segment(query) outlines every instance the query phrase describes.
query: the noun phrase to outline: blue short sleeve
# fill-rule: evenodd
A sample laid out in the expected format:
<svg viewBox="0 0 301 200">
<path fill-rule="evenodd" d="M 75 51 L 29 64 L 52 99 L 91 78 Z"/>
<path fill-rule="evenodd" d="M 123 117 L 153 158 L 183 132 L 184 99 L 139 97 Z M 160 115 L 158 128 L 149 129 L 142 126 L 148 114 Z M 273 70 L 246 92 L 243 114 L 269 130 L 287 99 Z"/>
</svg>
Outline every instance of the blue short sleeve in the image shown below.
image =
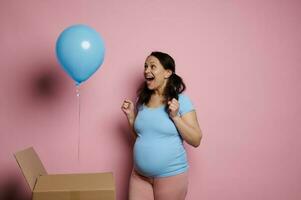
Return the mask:
<svg viewBox="0 0 301 200">
<path fill-rule="evenodd" d="M 179 102 L 180 106 L 179 111 L 180 116 L 184 115 L 186 113 L 194 110 L 194 107 L 190 99 L 187 95 L 181 94 L 179 96 Z"/>
</svg>

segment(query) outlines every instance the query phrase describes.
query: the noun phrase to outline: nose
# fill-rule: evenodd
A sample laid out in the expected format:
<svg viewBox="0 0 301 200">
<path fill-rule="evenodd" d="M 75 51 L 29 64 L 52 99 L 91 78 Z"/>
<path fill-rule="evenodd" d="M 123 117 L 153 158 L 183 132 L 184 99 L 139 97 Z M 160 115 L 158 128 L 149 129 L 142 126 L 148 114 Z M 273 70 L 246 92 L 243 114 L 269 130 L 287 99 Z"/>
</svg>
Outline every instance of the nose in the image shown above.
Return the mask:
<svg viewBox="0 0 301 200">
<path fill-rule="evenodd" d="M 146 75 L 148 72 L 150 72 L 150 68 L 149 67 L 145 67 L 144 71 Z"/>
</svg>

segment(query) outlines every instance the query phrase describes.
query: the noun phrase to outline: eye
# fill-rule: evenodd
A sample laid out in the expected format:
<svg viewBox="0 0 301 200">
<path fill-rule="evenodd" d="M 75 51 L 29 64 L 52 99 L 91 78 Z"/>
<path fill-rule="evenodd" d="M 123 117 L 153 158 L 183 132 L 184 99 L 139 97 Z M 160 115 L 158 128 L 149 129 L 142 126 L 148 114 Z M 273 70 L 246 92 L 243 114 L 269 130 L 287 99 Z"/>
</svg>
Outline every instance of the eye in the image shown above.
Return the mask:
<svg viewBox="0 0 301 200">
<path fill-rule="evenodd" d="M 157 67 L 155 65 L 151 65 L 151 69 L 155 69 Z"/>
<path fill-rule="evenodd" d="M 147 67 L 146 63 L 144 66 L 144 69 L 148 68 Z"/>
</svg>

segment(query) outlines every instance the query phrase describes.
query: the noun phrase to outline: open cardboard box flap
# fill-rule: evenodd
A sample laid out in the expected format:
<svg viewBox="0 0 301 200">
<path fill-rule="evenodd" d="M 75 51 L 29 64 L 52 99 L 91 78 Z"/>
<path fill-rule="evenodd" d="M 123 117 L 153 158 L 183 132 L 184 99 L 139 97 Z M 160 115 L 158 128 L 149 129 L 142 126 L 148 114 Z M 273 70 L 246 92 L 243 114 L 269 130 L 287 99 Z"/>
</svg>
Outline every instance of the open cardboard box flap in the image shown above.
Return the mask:
<svg viewBox="0 0 301 200">
<path fill-rule="evenodd" d="M 47 175 L 47 172 L 45 168 L 42 163 L 37 154 L 32 147 L 23 150 L 16 153 L 15 152 L 15 157 L 24 176 L 32 191 L 33 191 L 37 180 L 39 176 L 46 175 Z"/>
<path fill-rule="evenodd" d="M 115 200 L 115 189 L 114 180 L 112 172 L 100 173 L 92 173 L 70 174 L 54 174 L 48 175 L 46 170 L 34 149 L 31 147 L 24 150 L 15 153 L 15 157 L 21 169 L 23 174 L 33 193 L 33 200 L 50 199 L 64 200 L 81 199 L 94 199 Z"/>
</svg>

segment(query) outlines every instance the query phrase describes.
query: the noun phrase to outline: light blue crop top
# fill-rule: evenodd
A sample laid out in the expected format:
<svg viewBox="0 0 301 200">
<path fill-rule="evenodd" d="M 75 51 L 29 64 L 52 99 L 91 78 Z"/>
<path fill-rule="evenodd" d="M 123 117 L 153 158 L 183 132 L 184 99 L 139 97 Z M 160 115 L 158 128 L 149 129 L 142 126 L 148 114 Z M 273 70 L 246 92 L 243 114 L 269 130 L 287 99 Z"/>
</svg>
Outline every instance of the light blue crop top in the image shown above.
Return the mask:
<svg viewBox="0 0 301 200">
<path fill-rule="evenodd" d="M 138 112 L 134 124 L 135 130 L 138 136 L 135 142 L 133 153 L 134 155 L 134 168 L 141 174 L 147 177 L 164 177 L 176 175 L 186 171 L 189 168 L 185 148 L 184 150 L 183 141 L 175 125 L 165 110 L 165 105 L 161 105 L 160 107 L 152 108 L 143 105 L 138 108 Z M 179 96 L 179 115 L 181 116 L 188 112 L 194 110 L 194 106 L 187 95 L 181 94 Z"/>
</svg>

